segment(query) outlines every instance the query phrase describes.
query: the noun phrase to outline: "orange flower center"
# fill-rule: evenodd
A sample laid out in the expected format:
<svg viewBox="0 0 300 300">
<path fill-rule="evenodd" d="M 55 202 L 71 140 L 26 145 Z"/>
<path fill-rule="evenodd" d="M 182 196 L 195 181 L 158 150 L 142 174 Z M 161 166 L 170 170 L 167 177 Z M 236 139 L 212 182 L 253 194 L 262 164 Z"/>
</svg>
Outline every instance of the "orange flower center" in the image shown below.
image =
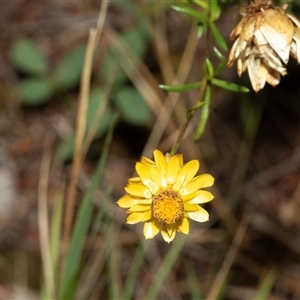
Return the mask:
<svg viewBox="0 0 300 300">
<path fill-rule="evenodd" d="M 184 206 L 183 201 L 179 194 L 172 190 L 165 190 L 157 194 L 153 199 L 151 208 L 152 210 L 153 217 L 157 222 L 162 222 L 169 225 L 174 223 L 179 220 L 183 217 L 184 210 Z"/>
</svg>

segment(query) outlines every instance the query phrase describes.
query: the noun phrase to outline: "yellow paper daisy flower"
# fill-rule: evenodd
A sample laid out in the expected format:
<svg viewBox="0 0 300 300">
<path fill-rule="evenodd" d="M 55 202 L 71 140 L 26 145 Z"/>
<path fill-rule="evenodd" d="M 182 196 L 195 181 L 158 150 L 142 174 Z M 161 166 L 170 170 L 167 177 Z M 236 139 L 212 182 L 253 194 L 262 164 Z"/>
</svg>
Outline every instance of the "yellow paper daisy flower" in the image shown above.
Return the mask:
<svg viewBox="0 0 300 300">
<path fill-rule="evenodd" d="M 138 176 L 128 180 L 128 184 L 125 188 L 127 195 L 123 196 L 117 203 L 121 208 L 128 208 L 127 212 L 129 215 L 127 218 L 127 224 L 135 224 L 141 222 L 145 222 L 143 232 L 146 239 L 151 239 L 159 232 L 161 232 L 163 239 L 169 243 L 175 238 L 177 231 L 185 234 L 189 234 L 189 223 L 188 218 L 192 219 L 198 222 L 203 222 L 208 221 L 209 217 L 208 212 L 198 205 L 204 203 L 211 201 L 214 197 L 211 193 L 202 189 L 213 185 L 215 179 L 209 174 L 204 174 L 195 176 L 199 168 L 199 160 L 192 160 L 183 165 L 183 154 L 177 154 L 171 157 L 168 152 L 165 156 L 160 150 L 154 150 L 154 161 L 146 157 L 142 157 L 142 161 L 136 163 L 136 169 Z"/>
</svg>

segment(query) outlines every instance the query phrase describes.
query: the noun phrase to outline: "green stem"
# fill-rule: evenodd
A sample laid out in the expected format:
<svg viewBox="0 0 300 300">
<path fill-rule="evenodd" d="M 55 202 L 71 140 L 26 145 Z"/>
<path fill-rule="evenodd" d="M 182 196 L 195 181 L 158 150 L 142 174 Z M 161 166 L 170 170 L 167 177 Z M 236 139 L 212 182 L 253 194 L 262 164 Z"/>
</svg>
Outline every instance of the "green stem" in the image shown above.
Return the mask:
<svg viewBox="0 0 300 300">
<path fill-rule="evenodd" d="M 177 138 L 170 152 L 171 157 L 172 156 L 175 155 L 185 134 L 186 130 L 192 119 L 195 113 L 195 112 L 199 107 L 204 97 L 207 84 L 207 78 L 206 74 L 205 74 L 202 80 L 201 86 L 197 100 L 192 108 L 188 110 L 187 114 L 187 118 L 185 122 L 181 127 Z"/>
<path fill-rule="evenodd" d="M 186 131 L 195 113 L 195 111 L 201 107 L 201 105 L 205 96 L 205 93 L 208 82 L 209 81 L 208 74 L 206 66 L 205 59 L 204 59 L 202 68 L 203 70 L 203 76 L 199 93 L 197 100 L 191 109 L 188 110 L 187 114 L 187 118 L 185 122 L 181 127 L 177 138 L 170 152 L 171 156 L 175 155 L 184 137 Z M 206 33 L 206 45 L 204 53 L 204 57 L 207 58 L 209 57 L 210 37 L 210 33 L 209 26 L 207 26 Z M 210 13 L 210 11 L 208 11 L 208 16 Z"/>
</svg>

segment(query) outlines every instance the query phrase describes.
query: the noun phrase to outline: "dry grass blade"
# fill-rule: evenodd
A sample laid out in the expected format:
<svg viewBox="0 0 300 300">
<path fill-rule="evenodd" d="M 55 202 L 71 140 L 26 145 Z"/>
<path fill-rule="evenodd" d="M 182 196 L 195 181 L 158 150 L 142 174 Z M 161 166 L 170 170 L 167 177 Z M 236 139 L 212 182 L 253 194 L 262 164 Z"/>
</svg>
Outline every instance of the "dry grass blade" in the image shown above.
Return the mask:
<svg viewBox="0 0 300 300">
<path fill-rule="evenodd" d="M 49 139 L 47 139 L 41 165 L 40 172 L 40 176 L 38 192 L 38 215 L 39 233 L 41 252 L 43 267 L 45 287 L 46 296 L 55 299 L 55 294 L 54 277 L 51 258 L 50 247 L 49 221 L 48 206 L 47 199 L 48 189 L 47 191 L 48 186 L 49 174 L 50 170 L 51 156 L 49 144 Z"/>
<path fill-rule="evenodd" d="M 110 74 L 107 84 L 105 85 L 104 92 L 102 100 L 99 104 L 99 107 L 98 107 L 91 127 L 86 136 L 84 144 L 83 157 L 85 157 L 90 145 L 92 142 L 95 136 L 99 122 L 99 121 L 104 113 L 108 103 L 109 97 L 114 79 L 115 79 L 116 72 L 116 68 L 114 68 Z"/>
<path fill-rule="evenodd" d="M 104 24 L 105 17 L 109 3 L 109 1 L 103 1 L 101 7 L 97 29 L 94 28 L 90 30 L 89 37 L 85 59 L 81 81 L 78 110 L 76 132 L 74 161 L 73 161 L 70 185 L 68 190 L 66 207 L 65 220 L 64 234 L 62 250 L 64 255 L 67 252 L 74 212 L 74 206 L 77 183 L 82 162 L 84 158 L 83 155 L 83 144 L 86 127 L 86 123 L 87 111 L 90 88 L 90 84 L 93 56 L 97 41 L 97 40 L 101 34 Z"/>
<path fill-rule="evenodd" d="M 161 103 L 164 98 L 164 94 L 158 87 L 158 82 L 148 68 L 137 56 L 131 49 L 130 46 L 123 42 L 118 33 L 111 27 L 110 27 L 105 31 L 105 35 L 110 45 L 115 46 L 116 50 L 117 50 L 120 57 L 119 63 L 128 77 L 132 82 L 136 88 L 144 98 L 150 108 L 154 114 L 161 109 Z"/>
<path fill-rule="evenodd" d="M 231 246 L 221 267 L 220 271 L 218 273 L 206 298 L 207 300 L 212 299 L 217 299 L 220 292 L 229 272 L 239 250 L 239 248 L 242 242 L 249 224 L 251 218 L 252 212 L 252 208 L 249 209 L 245 211 L 241 222 L 240 223 Z"/>
<path fill-rule="evenodd" d="M 154 126 L 147 143 L 143 151 L 144 155 L 149 155 L 151 149 L 155 148 L 159 141 L 166 127 L 172 113 L 174 107 L 180 98 L 180 94 L 171 95 L 169 94 L 166 100 L 164 105 L 160 111 L 160 113 Z M 195 37 L 196 33 L 196 27 L 194 24 L 191 28 L 187 42 L 184 50 L 182 56 L 177 72 L 174 78 L 172 78 L 172 84 L 182 84 L 186 79 L 190 71 L 195 52 L 197 48 L 198 41 Z M 170 141 L 171 143 L 175 141 L 175 137 L 174 140 Z M 181 110 L 185 112 L 185 109 Z M 171 145 L 165 145 L 169 147 Z"/>
</svg>

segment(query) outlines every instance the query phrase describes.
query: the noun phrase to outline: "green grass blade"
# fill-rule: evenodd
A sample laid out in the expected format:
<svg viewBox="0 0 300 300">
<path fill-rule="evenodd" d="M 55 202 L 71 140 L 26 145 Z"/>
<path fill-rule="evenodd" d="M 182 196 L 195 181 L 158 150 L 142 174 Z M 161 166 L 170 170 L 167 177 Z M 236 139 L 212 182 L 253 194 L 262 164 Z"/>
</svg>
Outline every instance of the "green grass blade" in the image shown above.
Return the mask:
<svg viewBox="0 0 300 300">
<path fill-rule="evenodd" d="M 273 269 L 271 269 L 266 275 L 259 288 L 253 300 L 258 299 L 262 300 L 267 299 L 269 299 L 269 296 L 276 280 L 277 274 L 277 272 Z"/>
<path fill-rule="evenodd" d="M 119 284 L 118 265 L 119 263 L 117 259 L 117 249 L 115 241 L 116 237 L 115 232 L 115 228 L 113 220 L 110 220 L 108 226 L 106 230 L 107 251 L 108 273 L 108 287 L 109 299 L 120 299 L 119 294 L 120 288 Z"/>
<path fill-rule="evenodd" d="M 100 227 L 103 221 L 103 217 L 107 214 L 107 202 L 111 199 L 109 199 L 112 192 L 112 188 L 113 187 L 109 186 L 106 191 L 104 196 L 108 201 L 103 202 L 100 209 L 99 208 L 97 214 L 93 223 L 92 230 L 92 235 L 96 236 L 98 234 L 99 230 Z"/>
<path fill-rule="evenodd" d="M 186 237 L 185 235 L 178 235 L 174 241 L 172 243 L 170 249 L 168 253 L 164 259 L 158 271 L 153 279 L 154 280 L 147 293 L 144 299 L 157 299 L 157 297 L 162 286 L 169 274 L 171 270 L 183 247 Z"/>
<path fill-rule="evenodd" d="M 59 253 L 61 237 L 62 219 L 63 217 L 63 207 L 64 203 L 63 198 L 63 192 L 59 191 L 55 198 L 53 210 L 53 214 L 51 224 L 51 225 L 50 248 L 53 272 L 53 274 L 58 274 L 58 265 Z M 56 281 L 55 284 L 57 284 Z"/>
<path fill-rule="evenodd" d="M 191 260 L 189 260 L 185 262 L 185 267 L 187 279 L 187 281 L 190 293 L 190 299 L 197 300 L 202 300 L 203 298 L 201 295 L 199 288 L 199 283 L 197 279 L 197 276 L 194 265 L 193 265 Z"/>
<path fill-rule="evenodd" d="M 111 123 L 110 129 L 107 135 L 103 152 L 99 161 L 95 172 L 92 177 L 91 184 L 88 190 L 85 194 L 79 209 L 74 228 L 72 235 L 69 251 L 67 255 L 66 260 L 65 266 L 62 277 L 61 284 L 59 292 L 59 299 L 73 299 L 73 297 L 77 287 L 78 277 L 78 272 L 80 267 L 81 261 L 83 246 L 87 233 L 90 223 L 93 205 L 93 193 L 98 187 L 99 182 L 103 174 L 106 161 L 108 153 L 108 146 L 112 138 L 113 133 L 113 129 L 116 119 L 116 114 Z"/>
<path fill-rule="evenodd" d="M 128 299 L 132 299 L 135 286 L 137 282 L 137 278 L 141 267 L 145 257 L 145 246 L 143 241 L 140 241 L 139 245 L 135 253 L 134 258 L 127 276 L 127 279 L 124 286 L 122 299 L 126 300 Z"/>
</svg>

